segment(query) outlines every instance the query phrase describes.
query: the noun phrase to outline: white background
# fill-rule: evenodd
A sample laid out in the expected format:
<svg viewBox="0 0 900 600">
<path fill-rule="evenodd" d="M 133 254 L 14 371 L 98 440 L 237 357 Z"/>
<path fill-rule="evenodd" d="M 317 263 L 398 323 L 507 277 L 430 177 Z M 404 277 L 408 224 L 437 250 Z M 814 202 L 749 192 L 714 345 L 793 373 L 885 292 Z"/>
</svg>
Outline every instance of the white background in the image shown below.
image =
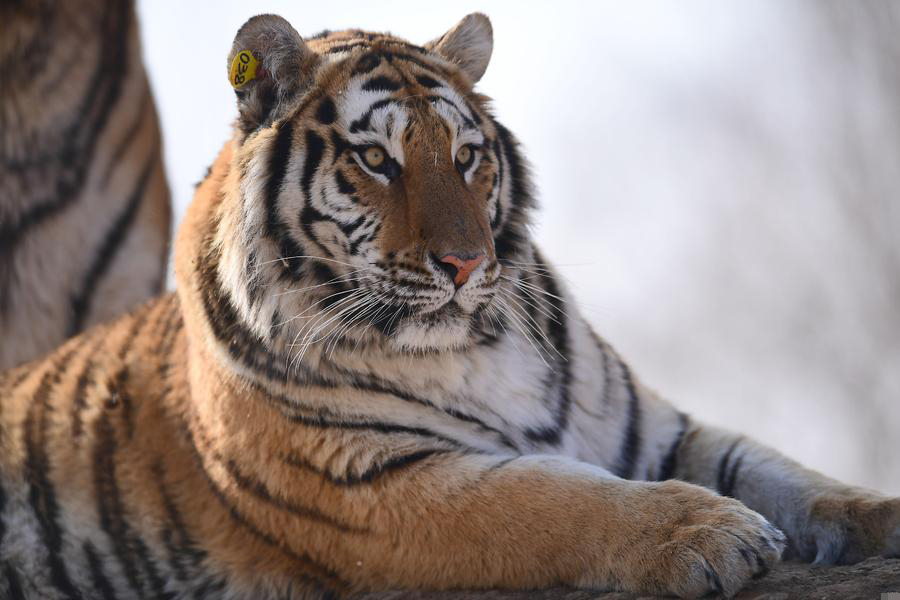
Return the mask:
<svg viewBox="0 0 900 600">
<path fill-rule="evenodd" d="M 236 111 L 225 62 L 235 31 L 252 14 L 281 13 L 303 35 L 349 27 L 390 31 L 419 44 L 439 35 L 470 11 L 486 11 L 495 26 L 494 55 L 479 90 L 494 98 L 496 115 L 519 136 L 533 165 L 542 206 L 535 233 L 542 247 L 571 283 L 589 320 L 633 365 L 638 376 L 699 418 L 743 431 L 832 476 L 900 494 L 900 241 L 900 144 L 899 89 L 890 73 L 900 73 L 897 10 L 877 2 L 842 3 L 791 1 L 481 2 L 197 2 L 138 1 L 145 55 L 163 126 L 167 170 L 178 218 L 229 132 Z"/>
</svg>

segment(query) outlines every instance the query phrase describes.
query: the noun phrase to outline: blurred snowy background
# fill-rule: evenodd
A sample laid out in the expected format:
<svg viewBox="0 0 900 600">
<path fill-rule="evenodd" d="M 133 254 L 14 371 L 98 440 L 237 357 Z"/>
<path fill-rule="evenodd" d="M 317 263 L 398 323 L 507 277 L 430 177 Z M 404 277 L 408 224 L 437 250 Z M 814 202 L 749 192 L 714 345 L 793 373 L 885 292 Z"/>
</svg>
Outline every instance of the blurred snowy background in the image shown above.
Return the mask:
<svg viewBox="0 0 900 600">
<path fill-rule="evenodd" d="M 224 64 L 234 33 L 249 16 L 263 12 L 281 13 L 303 34 L 347 27 L 388 30 L 421 44 L 442 33 L 468 12 L 479 10 L 491 16 L 495 32 L 494 59 L 478 88 L 495 99 L 496 114 L 520 137 L 534 166 L 542 204 L 536 236 L 574 288 L 587 317 L 633 364 L 643 380 L 699 418 L 750 434 L 817 469 L 844 480 L 900 494 L 900 2 L 819 0 L 571 2 L 471 1 L 437 4 L 420 1 L 342 2 L 198 2 L 143 0 L 139 4 L 145 54 L 162 119 L 168 172 L 179 218 L 228 132 L 236 111 Z"/>
</svg>

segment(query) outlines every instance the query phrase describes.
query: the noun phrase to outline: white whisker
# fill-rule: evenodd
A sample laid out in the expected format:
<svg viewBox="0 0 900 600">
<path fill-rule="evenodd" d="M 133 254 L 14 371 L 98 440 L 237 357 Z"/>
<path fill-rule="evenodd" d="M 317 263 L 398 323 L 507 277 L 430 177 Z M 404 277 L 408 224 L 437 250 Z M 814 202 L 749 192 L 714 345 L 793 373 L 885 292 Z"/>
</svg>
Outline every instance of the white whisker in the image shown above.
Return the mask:
<svg viewBox="0 0 900 600">
<path fill-rule="evenodd" d="M 352 267 L 359 268 L 359 266 L 354 264 L 329 258 L 319 256 L 307 255 L 295 255 L 297 256 L 281 257 L 259 263 L 260 266 L 277 262 L 282 262 L 297 259 L 311 259 L 325 261 Z M 370 266 L 362 269 L 365 270 L 374 270 Z"/>
</svg>

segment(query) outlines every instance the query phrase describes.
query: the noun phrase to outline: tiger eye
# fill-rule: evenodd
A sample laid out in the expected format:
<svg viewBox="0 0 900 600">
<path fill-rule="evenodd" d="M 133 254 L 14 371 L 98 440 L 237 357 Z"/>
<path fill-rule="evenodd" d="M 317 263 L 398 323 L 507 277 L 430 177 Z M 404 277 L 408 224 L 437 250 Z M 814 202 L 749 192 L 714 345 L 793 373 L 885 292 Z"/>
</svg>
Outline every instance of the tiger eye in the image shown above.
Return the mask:
<svg viewBox="0 0 900 600">
<path fill-rule="evenodd" d="M 461 147 L 458 151 L 456 157 L 457 162 L 462 165 L 466 165 L 470 160 L 472 156 L 472 149 L 467 145 Z"/>
<path fill-rule="evenodd" d="M 385 160 L 385 156 L 383 150 L 380 148 L 372 146 L 366 149 L 364 153 L 363 157 L 367 165 L 372 168 L 377 168 L 383 164 Z"/>
</svg>

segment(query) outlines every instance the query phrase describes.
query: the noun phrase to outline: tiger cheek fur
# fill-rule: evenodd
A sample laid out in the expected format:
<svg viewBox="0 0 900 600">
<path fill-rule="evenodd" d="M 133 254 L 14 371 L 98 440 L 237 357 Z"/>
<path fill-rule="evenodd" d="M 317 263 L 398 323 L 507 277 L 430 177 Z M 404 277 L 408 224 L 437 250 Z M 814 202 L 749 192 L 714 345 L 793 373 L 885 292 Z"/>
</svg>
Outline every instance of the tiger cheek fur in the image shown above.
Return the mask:
<svg viewBox="0 0 900 600">
<path fill-rule="evenodd" d="M 325 598 L 359 591 L 468 588 L 540 588 L 559 584 L 698 597 L 712 592 L 728 597 L 776 563 L 787 541 L 825 564 L 900 551 L 899 501 L 832 481 L 743 436 L 698 423 L 645 387 L 608 343 L 594 334 L 569 300 L 569 292 L 527 235 L 532 200 L 527 166 L 511 133 L 493 119 L 472 87 L 486 69 L 493 41 L 487 18 L 476 13 L 422 48 L 387 35 L 355 31 L 322 34 L 304 41 L 284 19 L 257 16 L 240 29 L 228 62 L 257 60 L 257 78 L 239 84 L 237 128 L 198 189 L 175 243 L 177 293 L 152 302 L 119 321 L 76 338 L 45 359 L 0 376 L 0 596 L 61 597 Z"/>
</svg>

